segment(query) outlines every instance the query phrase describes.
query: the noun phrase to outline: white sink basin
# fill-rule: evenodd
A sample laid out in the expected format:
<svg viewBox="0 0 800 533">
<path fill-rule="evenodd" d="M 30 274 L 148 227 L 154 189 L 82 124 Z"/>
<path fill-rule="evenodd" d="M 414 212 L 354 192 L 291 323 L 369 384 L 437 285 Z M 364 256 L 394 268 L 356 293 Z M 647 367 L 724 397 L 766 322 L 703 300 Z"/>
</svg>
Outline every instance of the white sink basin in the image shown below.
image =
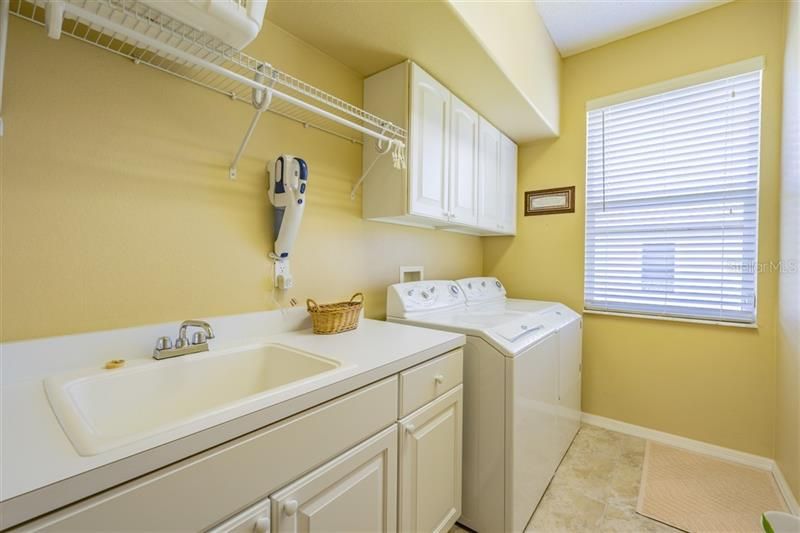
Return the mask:
<svg viewBox="0 0 800 533">
<path fill-rule="evenodd" d="M 49 401 L 65 432 L 81 456 L 93 455 L 198 421 L 215 417 L 218 423 L 226 413 L 230 418 L 250 412 L 242 407 L 262 408 L 280 401 L 296 388 L 308 386 L 331 372 L 342 368 L 339 362 L 274 344 L 215 352 L 192 354 L 162 361 L 138 361 L 127 367 L 113 370 L 90 369 L 49 378 L 44 382 Z"/>
</svg>

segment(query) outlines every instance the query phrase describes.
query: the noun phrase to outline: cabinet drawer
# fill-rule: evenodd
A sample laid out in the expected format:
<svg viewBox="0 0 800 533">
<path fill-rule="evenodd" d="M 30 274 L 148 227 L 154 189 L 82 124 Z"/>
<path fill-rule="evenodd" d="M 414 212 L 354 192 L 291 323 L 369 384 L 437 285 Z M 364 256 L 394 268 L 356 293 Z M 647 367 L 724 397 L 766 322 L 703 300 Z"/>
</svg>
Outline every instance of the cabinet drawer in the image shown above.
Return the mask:
<svg viewBox="0 0 800 533">
<path fill-rule="evenodd" d="M 463 351 L 459 349 L 407 370 L 400 374 L 400 398 L 399 405 L 400 409 L 399 416 L 403 417 L 462 383 Z"/>
</svg>

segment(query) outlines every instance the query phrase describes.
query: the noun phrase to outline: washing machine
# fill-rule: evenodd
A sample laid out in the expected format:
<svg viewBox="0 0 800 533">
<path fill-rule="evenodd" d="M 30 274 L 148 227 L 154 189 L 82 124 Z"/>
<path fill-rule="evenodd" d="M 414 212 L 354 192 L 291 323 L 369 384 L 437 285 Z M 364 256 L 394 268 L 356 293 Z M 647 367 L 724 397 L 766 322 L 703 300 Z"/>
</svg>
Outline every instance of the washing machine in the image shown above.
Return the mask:
<svg viewBox="0 0 800 533">
<path fill-rule="evenodd" d="M 478 277 L 454 281 L 442 280 L 408 282 L 389 286 L 387 296 L 387 320 L 395 322 L 462 333 L 468 337 L 464 350 L 464 424 L 462 514 L 459 523 L 480 533 L 520 532 L 524 530 L 555 471 L 579 429 L 582 345 L 582 317 L 561 303 L 507 298 L 503 284 L 494 277 Z"/>
</svg>

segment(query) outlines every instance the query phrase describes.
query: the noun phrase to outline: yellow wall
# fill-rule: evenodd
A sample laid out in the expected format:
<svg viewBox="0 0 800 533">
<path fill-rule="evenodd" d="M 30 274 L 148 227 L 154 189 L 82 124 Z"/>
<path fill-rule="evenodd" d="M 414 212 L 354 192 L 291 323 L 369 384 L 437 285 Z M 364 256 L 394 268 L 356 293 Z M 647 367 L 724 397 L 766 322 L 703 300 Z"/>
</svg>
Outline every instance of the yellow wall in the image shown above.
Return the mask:
<svg viewBox="0 0 800 533">
<path fill-rule="evenodd" d="M 585 104 L 589 100 L 764 54 L 765 58 L 763 97 L 759 260 L 768 261 L 777 258 L 777 221 L 782 60 L 783 6 L 780 2 L 753 2 L 737 1 L 563 60 L 560 139 L 522 146 L 519 158 L 519 192 L 565 185 L 576 185 L 576 213 L 525 218 L 519 215 L 517 238 L 484 239 L 484 271 L 503 279 L 512 296 L 560 300 L 578 310 L 582 309 L 584 220 Z M 619 317 L 587 315 L 585 319 L 583 393 L 583 409 L 587 412 L 765 456 L 772 456 L 775 407 L 775 382 L 776 274 L 768 273 L 758 276 L 758 330 Z"/>
<path fill-rule="evenodd" d="M 800 265 L 800 164 L 800 2 L 787 2 L 786 46 L 784 65 L 782 160 L 780 238 L 780 258 L 787 267 L 779 278 L 777 341 L 777 405 L 776 444 L 775 457 L 795 495 L 800 498 L 800 276 L 798 269 Z"/>
<path fill-rule="evenodd" d="M 2 310 L 0 339 L 7 341 L 273 308 L 267 252 L 271 250 L 271 208 L 267 207 L 263 170 L 266 160 L 284 151 L 306 157 L 311 171 L 307 205 L 293 263 L 296 287 L 289 294 L 302 304 L 308 296 L 324 301 L 344 298 L 356 291 L 366 292 L 368 316 L 383 315 L 386 285 L 396 281 L 400 264 L 425 265 L 427 278 L 451 278 L 481 274 L 482 254 L 480 238 L 362 221 L 360 198 L 349 200 L 350 187 L 361 171 L 361 147 L 270 114 L 264 116 L 242 162 L 237 183 L 228 181 L 226 168 L 252 116 L 249 107 L 71 39 L 49 40 L 41 27 L 11 17 L 3 101 L 5 136 L 0 139 L 2 202 Z M 362 77 L 269 23 L 249 51 L 296 76 L 357 104 L 361 101 Z"/>
</svg>

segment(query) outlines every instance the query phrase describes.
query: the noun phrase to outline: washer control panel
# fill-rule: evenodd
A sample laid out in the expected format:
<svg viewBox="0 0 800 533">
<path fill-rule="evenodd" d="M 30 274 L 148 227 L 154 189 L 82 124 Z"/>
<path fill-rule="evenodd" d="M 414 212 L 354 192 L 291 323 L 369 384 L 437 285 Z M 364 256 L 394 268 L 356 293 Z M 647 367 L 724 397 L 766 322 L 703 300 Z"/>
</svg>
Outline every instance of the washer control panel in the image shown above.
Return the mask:
<svg viewBox="0 0 800 533">
<path fill-rule="evenodd" d="M 465 305 L 466 301 L 465 296 L 460 286 L 455 281 L 441 280 L 429 280 L 395 284 L 389 287 L 387 293 L 387 316 L 394 317 L 404 317 L 409 313 L 424 311 L 442 310 Z"/>
<path fill-rule="evenodd" d="M 504 299 L 506 294 L 505 288 L 497 278 L 493 277 L 475 277 L 461 279 L 456 282 L 461 288 L 465 295 L 468 303 L 479 302 L 483 302 L 487 300 L 493 300 Z"/>
</svg>

